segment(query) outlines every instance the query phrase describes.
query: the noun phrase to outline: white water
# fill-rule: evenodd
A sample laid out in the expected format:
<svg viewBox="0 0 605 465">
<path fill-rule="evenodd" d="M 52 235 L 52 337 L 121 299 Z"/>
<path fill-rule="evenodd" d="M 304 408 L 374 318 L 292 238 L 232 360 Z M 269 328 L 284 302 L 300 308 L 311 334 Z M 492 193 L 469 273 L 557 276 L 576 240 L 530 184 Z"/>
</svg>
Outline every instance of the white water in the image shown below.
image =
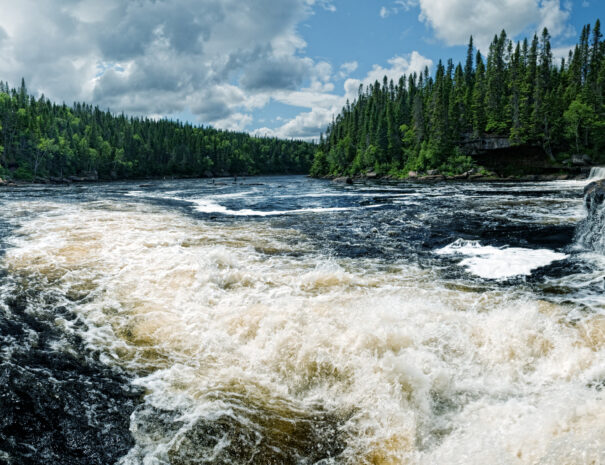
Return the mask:
<svg viewBox="0 0 605 465">
<path fill-rule="evenodd" d="M 91 346 L 103 350 L 105 360 L 143 373 L 136 382 L 147 389 L 146 405 L 178 412 L 179 426 L 171 432 L 143 428 L 142 412 L 133 415 L 132 430 L 137 443 L 123 464 L 211 463 L 234 438 L 226 436 L 210 451 L 186 439 L 199 421 L 228 417 L 270 438 L 273 418 L 300 418 L 300 411 L 329 411 L 342 419 L 338 430 L 347 445 L 341 461 L 352 464 L 605 464 L 605 397 L 595 386 L 605 378 L 605 317 L 588 312 L 572 323 L 566 317 L 567 309 L 518 290 L 458 288 L 441 281 L 436 272 L 397 262 L 387 267 L 371 259 L 329 259 L 315 252 L 315 244 L 299 233 L 262 224 L 210 224 L 151 207 L 101 203 L 74 205 L 37 202 L 39 216 L 24 221 L 4 259 L 12 272 L 75 299 L 64 301 L 91 327 L 83 335 Z M 540 257 L 504 249 L 489 250 L 491 260 L 503 253 L 516 273 L 533 269 Z M 15 216 L 32 209 L 32 204 L 14 205 Z M 252 407 L 265 414 L 267 424 L 254 420 Z M 57 324 L 80 331 L 66 320 Z M 232 399 L 245 399 L 246 409 Z M 197 454 L 197 461 L 182 459 Z"/>
<path fill-rule="evenodd" d="M 311 213 L 343 212 L 352 210 L 354 208 L 346 207 L 315 207 L 284 210 L 257 210 L 246 208 L 234 210 L 220 204 L 218 200 L 242 198 L 253 192 L 251 192 L 211 195 L 200 198 L 192 198 L 184 197 L 175 193 L 151 193 L 140 191 L 130 191 L 125 195 L 133 197 L 142 197 L 184 201 L 194 205 L 195 210 L 202 213 L 217 213 L 232 216 L 252 217 L 256 216 L 261 217 Z M 381 208 L 383 205 L 370 205 L 361 207 L 354 207 L 363 209 L 372 208 Z M 319 193 L 312 196 L 320 197 Z M 281 196 L 283 198 L 288 196 Z"/>
<path fill-rule="evenodd" d="M 533 270 L 550 264 L 555 261 L 566 259 L 568 255 L 545 249 L 529 249 L 504 247 L 482 246 L 478 241 L 466 241 L 460 239 L 436 252 L 441 255 L 461 255 L 466 257 L 458 264 L 477 276 L 489 279 L 504 279 L 522 275 L 529 276 Z"/>
<path fill-rule="evenodd" d="M 605 179 L 605 167 L 592 167 L 589 176 L 587 180 L 591 182 L 602 179 Z"/>
</svg>

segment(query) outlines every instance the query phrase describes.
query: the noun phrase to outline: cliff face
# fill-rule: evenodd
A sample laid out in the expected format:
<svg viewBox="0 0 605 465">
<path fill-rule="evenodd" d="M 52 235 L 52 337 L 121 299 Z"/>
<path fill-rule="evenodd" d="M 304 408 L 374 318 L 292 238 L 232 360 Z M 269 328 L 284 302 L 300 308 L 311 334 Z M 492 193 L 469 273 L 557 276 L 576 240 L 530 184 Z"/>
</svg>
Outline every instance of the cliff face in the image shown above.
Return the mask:
<svg viewBox="0 0 605 465">
<path fill-rule="evenodd" d="M 468 135 L 461 143 L 461 148 L 480 165 L 502 176 L 529 174 L 553 174 L 563 171 L 576 174 L 581 173 L 581 167 L 575 166 L 570 167 L 557 163 L 538 145 L 513 145 L 508 137 L 485 135 L 479 138 L 472 138 Z"/>
</svg>

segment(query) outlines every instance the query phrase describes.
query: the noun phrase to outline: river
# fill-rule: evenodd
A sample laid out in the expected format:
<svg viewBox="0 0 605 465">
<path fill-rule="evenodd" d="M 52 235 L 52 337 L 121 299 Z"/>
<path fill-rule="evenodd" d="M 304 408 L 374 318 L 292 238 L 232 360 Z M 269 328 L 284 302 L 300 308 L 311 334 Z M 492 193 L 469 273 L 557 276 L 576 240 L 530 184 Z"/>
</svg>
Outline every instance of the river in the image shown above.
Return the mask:
<svg viewBox="0 0 605 465">
<path fill-rule="evenodd" d="M 429 184 L 370 182 L 349 186 L 298 176 L 214 180 L 180 180 L 0 189 L 0 463 L 171 464 L 605 464 L 605 261 L 602 225 L 587 224 L 580 180 L 533 183 L 445 183 Z"/>
</svg>

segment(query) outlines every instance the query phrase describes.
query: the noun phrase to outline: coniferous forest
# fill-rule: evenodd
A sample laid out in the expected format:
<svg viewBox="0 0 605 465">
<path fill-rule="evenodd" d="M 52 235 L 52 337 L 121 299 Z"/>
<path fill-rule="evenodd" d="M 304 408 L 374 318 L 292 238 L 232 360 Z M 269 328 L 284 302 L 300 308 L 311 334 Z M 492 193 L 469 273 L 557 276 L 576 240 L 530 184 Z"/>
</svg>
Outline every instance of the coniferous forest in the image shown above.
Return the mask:
<svg viewBox="0 0 605 465">
<path fill-rule="evenodd" d="M 7 83 L 0 82 L 0 176 L 26 180 L 55 178 L 64 179 L 70 176 L 83 176 L 104 179 L 115 179 L 157 176 L 205 176 L 270 174 L 283 173 L 300 174 L 309 172 L 315 145 L 305 142 L 251 136 L 245 133 L 218 130 L 210 127 L 199 127 L 177 121 L 134 118 L 114 114 L 86 104 L 78 103 L 71 106 L 54 104 L 43 96 L 37 99 L 29 94 L 23 81 L 19 89 L 10 89 Z"/>
<path fill-rule="evenodd" d="M 579 42 L 566 58 L 554 61 L 548 29 L 544 29 L 541 35 L 515 43 L 503 31 L 492 40 L 486 59 L 474 46 L 471 37 L 465 63 L 439 62 L 432 77 L 427 67 L 423 73 L 403 76 L 396 82 L 384 80 L 359 89 L 358 100 L 347 104 L 322 136 L 311 171 L 312 175 L 355 175 L 371 172 L 405 178 L 410 171 L 436 170 L 444 174 L 462 173 L 476 166 L 476 160 L 469 156 L 479 140 L 501 138 L 511 150 L 522 149 L 540 153 L 554 166 L 569 166 L 580 154 L 595 163 L 605 163 L 605 44 L 598 19 L 594 26 L 587 25 L 582 30 Z"/>
</svg>

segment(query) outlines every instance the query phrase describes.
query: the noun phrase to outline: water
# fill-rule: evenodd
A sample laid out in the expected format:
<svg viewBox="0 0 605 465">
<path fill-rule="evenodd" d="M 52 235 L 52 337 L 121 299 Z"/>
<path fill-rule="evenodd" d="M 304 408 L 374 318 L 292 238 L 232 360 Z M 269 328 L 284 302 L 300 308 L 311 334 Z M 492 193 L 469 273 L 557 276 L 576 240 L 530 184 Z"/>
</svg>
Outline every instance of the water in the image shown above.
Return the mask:
<svg viewBox="0 0 605 465">
<path fill-rule="evenodd" d="M 605 167 L 592 167 L 588 179 L 590 182 L 602 179 L 605 179 Z"/>
<path fill-rule="evenodd" d="M 92 438 L 87 449 L 71 436 L 39 442 L 26 421 L 18 433 L 0 422 L 0 456 L 13 463 L 28 463 L 28 457 L 44 457 L 44 463 L 196 464 L 436 464 L 605 464 L 605 256 L 576 240 L 576 228 L 587 216 L 581 195 L 585 183 L 572 181 L 528 184 L 417 184 L 371 183 L 348 186 L 300 177 L 272 177 L 220 182 L 193 180 L 2 190 L 1 194 L 2 321 L 20 321 L 19 340 L 3 326 L 2 360 L 14 378 L 39 376 L 43 353 L 74 361 L 69 369 L 80 396 L 70 403 L 90 412 L 84 426 L 77 423 L 78 413 L 37 402 L 27 407 L 30 416 L 56 418 L 59 432 L 76 424 Z M 30 392 L 3 386 L 14 399 L 28 398 L 64 372 L 49 362 Z M 53 391 L 59 405 L 76 395 L 58 382 Z M 114 438 L 115 450 L 102 457 L 108 437 Z M 43 453 L 50 449 L 64 451 L 69 460 Z"/>
</svg>

